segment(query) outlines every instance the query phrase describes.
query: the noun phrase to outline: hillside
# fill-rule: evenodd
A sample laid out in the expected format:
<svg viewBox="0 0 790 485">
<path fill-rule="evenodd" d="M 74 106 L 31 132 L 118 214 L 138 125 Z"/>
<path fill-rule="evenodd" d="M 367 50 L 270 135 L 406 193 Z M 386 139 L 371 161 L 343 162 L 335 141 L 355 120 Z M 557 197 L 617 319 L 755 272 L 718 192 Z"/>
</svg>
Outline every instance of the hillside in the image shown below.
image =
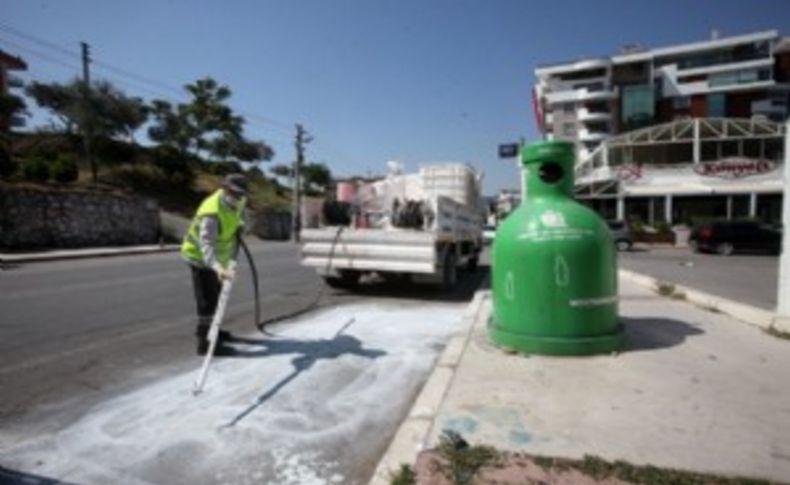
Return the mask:
<svg viewBox="0 0 790 485">
<path fill-rule="evenodd" d="M 290 189 L 279 185 L 275 179 L 269 178 L 256 166 L 245 170 L 235 162 L 205 161 L 195 157 L 184 159 L 170 151 L 109 139 L 97 140 L 94 151 L 98 164 L 98 182 L 94 185 L 90 168 L 84 160 L 81 136 L 75 135 L 40 134 L 14 134 L 11 140 L 12 164 L 2 174 L 5 182 L 17 185 L 34 185 L 39 188 L 57 190 L 61 188 L 83 189 L 89 191 L 117 191 L 137 194 L 155 199 L 163 209 L 191 217 L 197 205 L 205 196 L 218 188 L 225 173 L 244 172 L 252 182 L 248 205 L 253 210 L 272 208 L 283 209 L 290 207 Z"/>
</svg>

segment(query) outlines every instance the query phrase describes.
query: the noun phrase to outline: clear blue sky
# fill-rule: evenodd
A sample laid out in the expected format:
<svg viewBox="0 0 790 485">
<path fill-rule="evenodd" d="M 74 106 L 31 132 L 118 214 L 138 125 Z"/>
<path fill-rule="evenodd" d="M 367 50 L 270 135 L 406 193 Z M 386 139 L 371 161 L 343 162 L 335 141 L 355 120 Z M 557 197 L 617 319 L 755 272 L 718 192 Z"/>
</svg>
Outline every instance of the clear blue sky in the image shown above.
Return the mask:
<svg viewBox="0 0 790 485">
<path fill-rule="evenodd" d="M 326 162 L 336 174 L 346 175 L 384 172 L 386 160 L 400 159 L 410 171 L 424 161 L 466 160 L 486 172 L 485 193 L 519 186 L 513 163 L 496 159 L 497 143 L 537 138 L 530 93 L 536 65 L 617 52 L 622 45 L 635 42 L 650 47 L 707 39 L 713 27 L 725 36 L 775 28 L 790 36 L 790 0 L 631 1 L 401 0 L 186 1 L 176 0 L 99 1 L 95 0 L 0 0 L 0 48 L 25 58 L 31 69 L 20 77 L 26 80 L 65 81 L 79 74 L 78 42 L 89 42 L 95 60 L 156 82 L 154 86 L 95 64 L 92 76 L 110 80 L 132 96 L 178 98 L 177 88 L 200 77 L 211 76 L 232 89 L 231 105 L 248 116 L 247 136 L 267 141 L 277 152 L 273 164 L 293 161 L 292 124 L 300 121 L 316 139 L 307 149 L 310 160 Z M 72 54 L 12 33 L 18 31 L 61 47 Z"/>
</svg>

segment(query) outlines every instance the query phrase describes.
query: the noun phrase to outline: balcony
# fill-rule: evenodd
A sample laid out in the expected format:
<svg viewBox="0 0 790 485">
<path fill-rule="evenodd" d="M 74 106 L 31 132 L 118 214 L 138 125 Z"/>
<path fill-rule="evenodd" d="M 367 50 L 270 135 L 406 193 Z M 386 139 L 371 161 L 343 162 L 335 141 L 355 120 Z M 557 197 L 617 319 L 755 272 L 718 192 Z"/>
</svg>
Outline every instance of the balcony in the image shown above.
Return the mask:
<svg viewBox="0 0 790 485">
<path fill-rule="evenodd" d="M 584 88 L 565 91 L 550 92 L 545 95 L 547 103 L 550 104 L 599 100 L 607 100 L 615 98 L 616 96 L 615 92 L 608 87 L 600 90 L 591 90 L 588 88 Z"/>
<path fill-rule="evenodd" d="M 577 110 L 577 120 L 582 121 L 607 121 L 611 120 L 612 116 L 610 112 L 595 111 L 591 111 L 587 108 L 583 107 Z"/>
<path fill-rule="evenodd" d="M 587 128 L 583 128 L 577 131 L 577 139 L 583 142 L 596 142 L 601 141 L 605 139 L 611 135 L 607 132 L 601 131 L 592 131 Z"/>
</svg>

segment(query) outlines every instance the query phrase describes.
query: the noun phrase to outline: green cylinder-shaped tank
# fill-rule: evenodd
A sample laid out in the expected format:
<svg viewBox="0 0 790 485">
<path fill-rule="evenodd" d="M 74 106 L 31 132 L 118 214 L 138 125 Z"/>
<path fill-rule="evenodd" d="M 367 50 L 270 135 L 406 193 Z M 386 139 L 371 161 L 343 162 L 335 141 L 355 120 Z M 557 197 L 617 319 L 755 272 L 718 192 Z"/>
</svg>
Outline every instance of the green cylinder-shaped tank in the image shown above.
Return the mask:
<svg viewBox="0 0 790 485">
<path fill-rule="evenodd" d="M 574 145 L 564 142 L 540 142 L 522 148 L 521 154 L 526 188 L 522 204 L 499 225 L 493 246 L 493 312 L 488 331 L 493 342 L 502 348 L 528 354 L 581 355 L 618 351 L 622 346 L 623 330 L 618 317 L 616 252 L 608 227 L 596 213 L 573 199 Z"/>
</svg>

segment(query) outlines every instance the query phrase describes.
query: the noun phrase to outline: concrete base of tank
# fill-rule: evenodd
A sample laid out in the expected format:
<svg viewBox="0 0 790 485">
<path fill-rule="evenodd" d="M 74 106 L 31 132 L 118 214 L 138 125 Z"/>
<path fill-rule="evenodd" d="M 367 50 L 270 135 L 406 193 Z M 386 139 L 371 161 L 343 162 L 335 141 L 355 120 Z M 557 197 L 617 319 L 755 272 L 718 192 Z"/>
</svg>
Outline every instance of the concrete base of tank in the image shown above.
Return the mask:
<svg viewBox="0 0 790 485">
<path fill-rule="evenodd" d="M 595 336 L 571 337 L 560 337 L 540 335 L 533 335 L 505 330 L 495 323 L 492 316 L 488 323 L 488 334 L 493 343 L 504 351 L 524 354 L 580 356 L 620 352 L 624 343 L 624 330 L 622 324 L 618 325 L 614 332 Z"/>
</svg>

